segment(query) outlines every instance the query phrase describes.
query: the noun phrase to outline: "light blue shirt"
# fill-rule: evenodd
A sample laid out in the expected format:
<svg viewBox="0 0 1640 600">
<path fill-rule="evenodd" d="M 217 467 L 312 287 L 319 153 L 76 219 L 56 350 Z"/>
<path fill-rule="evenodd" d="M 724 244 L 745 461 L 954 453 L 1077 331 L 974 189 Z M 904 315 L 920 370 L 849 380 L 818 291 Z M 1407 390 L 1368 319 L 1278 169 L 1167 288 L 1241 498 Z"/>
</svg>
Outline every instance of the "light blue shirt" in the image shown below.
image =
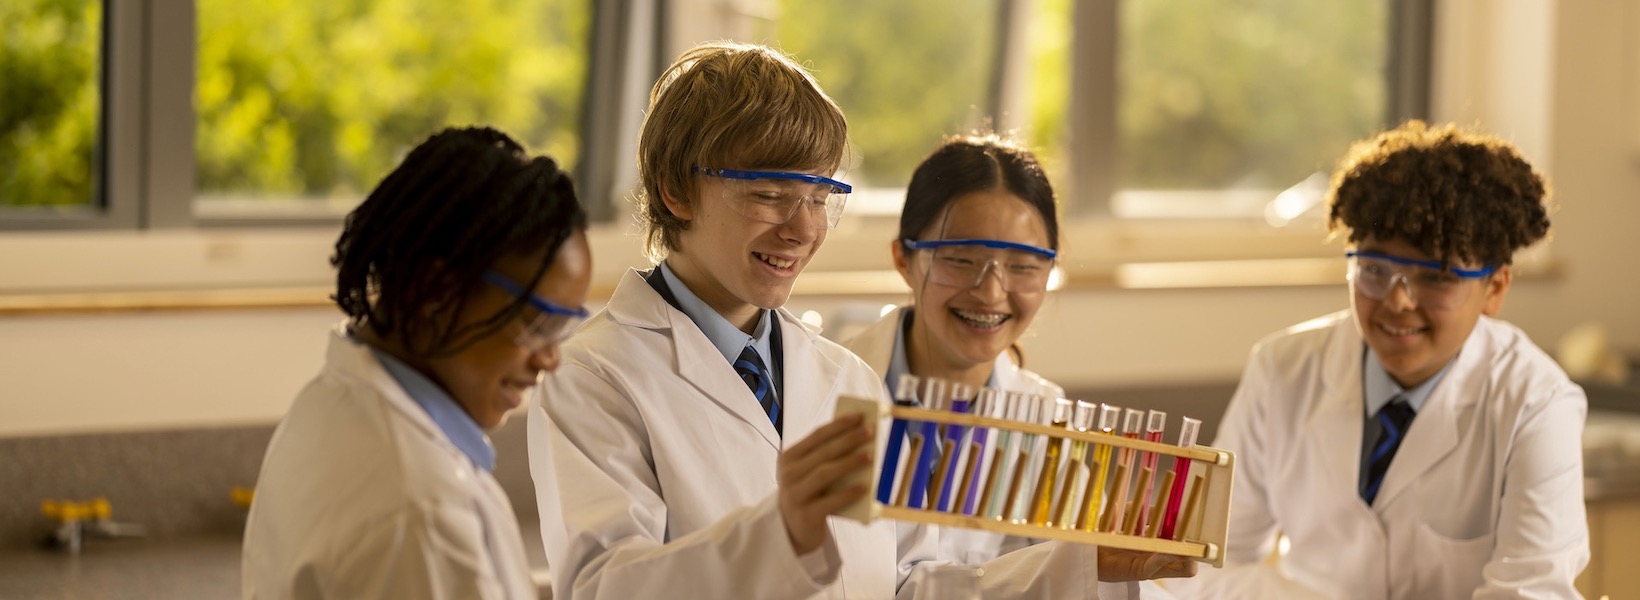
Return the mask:
<svg viewBox="0 0 1640 600">
<path fill-rule="evenodd" d="M 909 306 L 901 310 L 894 338 L 893 347 L 884 380 L 891 397 L 895 397 L 901 376 L 910 373 L 905 342 L 905 338 L 912 325 L 913 314 L 914 308 Z M 988 377 L 986 387 L 996 388 L 994 362 L 993 368 Z M 918 390 L 911 390 L 909 398 L 918 399 Z"/>
<path fill-rule="evenodd" d="M 495 450 L 484 432 L 460 404 L 434 382 L 419 372 L 390 355 L 371 347 L 372 352 L 413 401 L 421 407 L 452 443 L 476 465 L 487 471 L 494 471 Z"/>
<path fill-rule="evenodd" d="M 1433 377 L 1411 390 L 1404 389 L 1389 375 L 1376 355 L 1370 348 L 1365 348 L 1362 373 L 1363 383 L 1364 414 L 1362 448 L 1359 475 L 1363 482 L 1370 465 L 1370 456 L 1384 427 L 1377 418 L 1379 411 L 1399 395 L 1403 398 L 1416 414 L 1420 411 L 1435 387 L 1443 379 L 1456 359 L 1450 361 Z"/>
<path fill-rule="evenodd" d="M 658 267 L 668 287 L 678 302 L 680 310 L 696 324 L 731 365 L 738 359 L 743 349 L 748 345 L 753 346 L 766 367 L 770 369 L 770 376 L 775 383 L 781 381 L 778 366 L 771 359 L 770 337 L 773 319 L 769 309 L 760 310 L 760 316 L 751 336 L 729 322 L 695 294 L 662 262 Z"/>
</svg>

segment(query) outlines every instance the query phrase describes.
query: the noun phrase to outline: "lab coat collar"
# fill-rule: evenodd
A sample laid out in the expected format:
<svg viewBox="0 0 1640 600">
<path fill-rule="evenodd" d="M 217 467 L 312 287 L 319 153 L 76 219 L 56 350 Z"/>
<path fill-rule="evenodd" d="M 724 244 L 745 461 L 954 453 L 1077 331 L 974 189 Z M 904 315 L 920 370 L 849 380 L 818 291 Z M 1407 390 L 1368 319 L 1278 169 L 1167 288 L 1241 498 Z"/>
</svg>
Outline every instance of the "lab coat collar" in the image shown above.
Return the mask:
<svg viewBox="0 0 1640 600">
<path fill-rule="evenodd" d="M 349 332 L 347 323 L 343 322 L 333 327 L 327 351 L 324 372 L 340 381 L 351 381 L 374 390 L 395 410 L 399 411 L 421 433 L 441 440 L 440 445 L 453 454 L 461 453 L 441 431 L 425 410 L 421 409 L 377 359 L 367 346 L 353 338 Z"/>
<path fill-rule="evenodd" d="M 761 406 L 717 349 L 690 317 L 666 302 L 644 279 L 640 271 L 632 269 L 619 281 L 607 307 L 610 318 L 622 326 L 669 332 L 675 374 L 697 388 L 718 407 L 751 426 L 776 450 L 782 447 L 781 438 Z M 784 428 L 791 440 L 801 440 L 819 424 L 822 411 L 829 408 L 840 365 L 816 347 L 819 330 L 799 320 L 785 308 L 770 311 L 776 326 L 782 327 L 784 389 L 781 398 L 785 414 Z"/>
<path fill-rule="evenodd" d="M 477 466 L 487 471 L 494 471 L 495 451 L 485 433 L 459 403 L 428 377 L 387 353 L 375 348 L 370 348 L 372 354 L 412 400 L 423 409 L 449 440 Z"/>
<path fill-rule="evenodd" d="M 1397 496 L 1454 449 L 1458 441 L 1458 413 L 1474 403 L 1476 394 L 1465 393 L 1478 373 L 1478 361 L 1487 355 L 1490 336 L 1489 321 L 1483 316 L 1446 374 L 1432 391 L 1405 438 L 1384 478 L 1380 492 L 1370 507 L 1357 499 L 1355 506 L 1381 514 L 1396 500 Z M 1325 361 L 1322 377 L 1325 399 L 1317 408 L 1310 424 L 1311 450 L 1325 456 L 1333 486 L 1354 489 L 1358 485 L 1364 408 L 1363 389 L 1363 352 L 1369 352 L 1349 311 L 1328 316 L 1335 321 L 1325 355 L 1338 358 Z M 1314 321 L 1293 327 L 1299 329 L 1310 325 Z"/>
<path fill-rule="evenodd" d="M 1447 367 L 1448 371 L 1435 386 L 1424 406 L 1418 413 L 1384 478 L 1380 491 L 1373 505 L 1379 512 L 1393 503 L 1399 494 L 1408 488 L 1456 448 L 1460 439 L 1459 422 L 1468 420 L 1466 416 L 1474 407 L 1480 394 L 1476 380 L 1485 376 L 1485 360 L 1495 352 L 1490 320 L 1482 316 L 1456 357 Z"/>
</svg>

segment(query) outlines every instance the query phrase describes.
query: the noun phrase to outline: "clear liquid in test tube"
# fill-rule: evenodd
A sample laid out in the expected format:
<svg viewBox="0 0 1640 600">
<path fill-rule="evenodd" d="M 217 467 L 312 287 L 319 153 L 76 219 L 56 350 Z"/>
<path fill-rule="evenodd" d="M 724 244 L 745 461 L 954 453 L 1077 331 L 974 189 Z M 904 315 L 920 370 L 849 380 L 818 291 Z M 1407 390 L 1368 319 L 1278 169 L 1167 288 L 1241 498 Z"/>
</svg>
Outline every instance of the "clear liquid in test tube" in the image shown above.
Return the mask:
<svg viewBox="0 0 1640 600">
<path fill-rule="evenodd" d="M 1159 537 L 1166 539 L 1176 539 L 1176 527 L 1185 491 L 1190 478 L 1190 467 L 1193 460 L 1181 457 L 1177 457 L 1174 464 L 1175 477 L 1173 487 L 1170 491 L 1167 507 L 1161 526 Z M 1179 447 L 1187 448 L 1195 445 L 1201 422 L 1195 418 L 1184 417 L 1178 442 Z"/>
<path fill-rule="evenodd" d="M 877 488 L 877 501 L 885 505 L 890 504 L 892 493 L 901 484 L 896 476 L 909 470 L 900 470 L 902 447 L 906 442 L 907 420 L 895 417 L 891 423 L 887 444 L 884 450 L 884 460 Z M 894 391 L 894 402 L 896 406 L 917 407 L 916 392 L 919 380 L 915 375 L 902 374 Z"/>
<path fill-rule="evenodd" d="M 1015 468 L 1008 495 L 1008 504 L 1005 510 L 1005 519 L 1017 523 L 1027 523 L 1033 483 L 1042 460 L 1043 449 L 1039 442 L 1040 435 L 1025 433 L 1020 436 L 1019 464 Z M 1020 421 L 1037 424 L 1042 422 L 1043 409 L 1041 396 L 1022 393 L 1020 403 L 1022 412 Z"/>
<path fill-rule="evenodd" d="M 1134 472 L 1134 451 L 1130 448 L 1121 448 L 1114 473 L 1114 489 L 1109 499 L 1110 510 L 1104 530 L 1116 532 L 1122 531 L 1130 485 Z M 1132 439 L 1138 439 L 1143 425 L 1144 412 L 1137 409 L 1127 408 L 1124 414 L 1122 436 Z"/>
<path fill-rule="evenodd" d="M 1104 498 L 1111 465 L 1113 447 L 1107 444 L 1096 444 L 1093 449 L 1094 464 L 1089 463 L 1093 470 L 1092 482 L 1085 497 L 1085 511 L 1078 528 L 1087 531 L 1096 531 L 1104 513 Z M 1100 404 L 1098 430 L 1100 434 L 1113 436 L 1118 435 L 1116 431 L 1122 408 L 1107 404 Z"/>
<path fill-rule="evenodd" d="M 1017 450 L 1022 434 L 1008 429 L 1002 429 L 997 435 L 993 450 L 993 456 L 986 484 L 986 490 L 981 499 L 980 506 L 984 516 L 992 519 L 1007 520 L 1003 513 L 1007 503 L 1008 482 L 1011 481 L 1016 465 Z M 1015 393 L 1000 391 L 996 394 L 998 402 L 996 408 L 1002 420 L 1019 421 L 1021 395 Z"/>
</svg>

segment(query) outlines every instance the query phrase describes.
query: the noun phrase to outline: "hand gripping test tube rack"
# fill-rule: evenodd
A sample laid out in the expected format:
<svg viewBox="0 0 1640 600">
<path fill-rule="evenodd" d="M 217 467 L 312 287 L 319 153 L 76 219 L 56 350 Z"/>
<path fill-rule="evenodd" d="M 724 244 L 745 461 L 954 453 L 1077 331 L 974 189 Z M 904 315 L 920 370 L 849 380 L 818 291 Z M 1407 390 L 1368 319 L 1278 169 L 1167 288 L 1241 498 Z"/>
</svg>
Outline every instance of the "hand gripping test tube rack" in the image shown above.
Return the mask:
<svg viewBox="0 0 1640 600">
<path fill-rule="evenodd" d="M 1235 462 L 1231 452 L 1193 444 L 1199 421 L 1185 418 L 1178 444 L 1161 443 L 1166 414 L 1158 412 L 1147 412 L 1128 408 L 1125 427 L 1116 428 L 1123 409 L 1108 405 L 985 389 L 974 395 L 960 385 L 929 379 L 918 394 L 914 377 L 900 383 L 892 408 L 869 398 L 839 397 L 836 415 L 860 414 L 880 432 L 873 448 L 875 470 L 842 484 L 867 483 L 867 497 L 836 514 L 866 523 L 882 518 L 996 532 L 1000 534 L 1178 555 L 1222 567 Z M 1171 457 L 1173 468 L 1161 472 L 1159 457 Z"/>
</svg>

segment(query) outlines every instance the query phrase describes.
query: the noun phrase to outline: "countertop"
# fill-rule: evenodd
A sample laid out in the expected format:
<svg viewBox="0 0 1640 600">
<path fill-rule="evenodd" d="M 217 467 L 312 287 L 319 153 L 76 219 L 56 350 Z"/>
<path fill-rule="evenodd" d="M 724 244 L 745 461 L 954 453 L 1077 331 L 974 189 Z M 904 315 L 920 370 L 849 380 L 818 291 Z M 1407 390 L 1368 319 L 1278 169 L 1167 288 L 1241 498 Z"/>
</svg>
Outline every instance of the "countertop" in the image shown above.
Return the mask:
<svg viewBox="0 0 1640 600">
<path fill-rule="evenodd" d="M 142 539 L 88 540 L 79 555 L 43 550 L 11 550 L 0 552 L 0 597 L 7 600 L 200 599 L 236 599 L 241 595 L 240 536 L 204 536 L 173 539 Z M 537 523 L 521 524 L 525 546 L 539 584 L 546 582 L 545 559 Z M 551 598 L 550 589 L 543 589 L 541 599 Z"/>
</svg>

